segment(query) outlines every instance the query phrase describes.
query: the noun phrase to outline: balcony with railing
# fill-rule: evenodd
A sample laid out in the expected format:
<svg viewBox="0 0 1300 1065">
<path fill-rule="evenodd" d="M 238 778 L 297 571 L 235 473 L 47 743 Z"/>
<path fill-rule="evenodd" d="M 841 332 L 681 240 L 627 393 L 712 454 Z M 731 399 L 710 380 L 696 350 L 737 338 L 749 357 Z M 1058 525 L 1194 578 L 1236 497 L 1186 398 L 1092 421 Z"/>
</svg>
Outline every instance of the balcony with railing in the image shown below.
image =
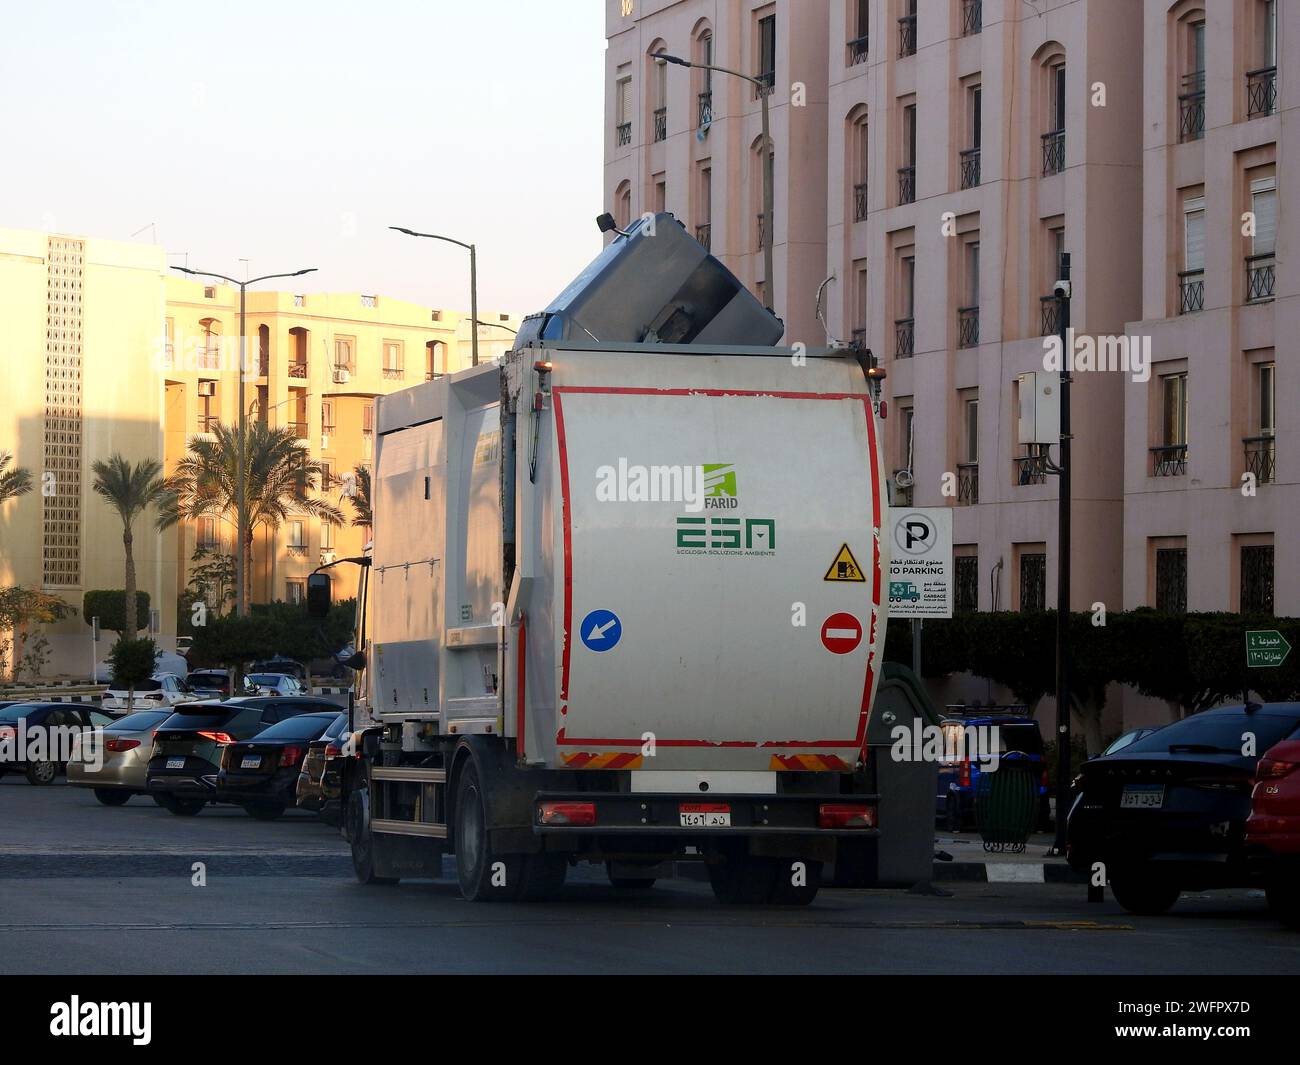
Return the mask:
<svg viewBox="0 0 1300 1065">
<path fill-rule="evenodd" d="M 1247 94 L 1247 117 L 1251 119 L 1273 114 L 1277 109 L 1277 74 L 1276 65 L 1246 72 Z"/>
<path fill-rule="evenodd" d="M 1040 297 L 1040 314 L 1041 318 L 1040 331 L 1040 336 L 1057 336 L 1060 331 L 1060 313 L 1061 309 L 1060 302 L 1055 295 Z"/>
<path fill-rule="evenodd" d="M 616 126 L 617 147 L 625 147 L 631 144 L 631 122 L 624 122 Z"/>
<path fill-rule="evenodd" d="M 215 433 L 216 427 L 221 423 L 218 415 L 201 413 L 198 415 L 197 432 L 207 434 Z"/>
<path fill-rule="evenodd" d="M 308 363 L 305 361 L 290 361 L 288 364 L 288 377 L 294 379 L 306 379 L 308 376 Z"/>
<path fill-rule="evenodd" d="M 979 34 L 982 30 L 982 0 L 963 0 L 962 17 L 962 37 Z"/>
<path fill-rule="evenodd" d="M 197 357 L 197 364 L 199 369 L 221 369 L 221 354 L 219 346 L 215 344 L 208 344 L 198 350 Z"/>
<path fill-rule="evenodd" d="M 386 380 L 402 380 L 404 377 L 404 368 L 400 367 L 384 367 L 382 370 L 382 377 Z"/>
<path fill-rule="evenodd" d="M 1152 460 L 1152 477 L 1169 477 L 1185 475 L 1186 469 L 1188 445 L 1184 443 L 1155 446 L 1149 449 Z"/>
<path fill-rule="evenodd" d="M 914 318 L 908 317 L 895 320 L 895 333 L 896 337 L 895 354 L 898 358 L 912 358 L 914 346 Z"/>
<path fill-rule="evenodd" d="M 1182 90 L 1179 95 L 1179 141 L 1184 142 L 1203 139 L 1205 127 L 1205 74 L 1203 70 L 1184 75 L 1182 82 Z"/>
<path fill-rule="evenodd" d="M 846 66 L 858 65 L 867 61 L 868 56 L 869 36 L 864 35 L 847 41 L 847 47 Z"/>
<path fill-rule="evenodd" d="M 979 468 L 977 462 L 957 463 L 957 505 L 976 505 L 979 501 Z"/>
<path fill-rule="evenodd" d="M 712 94 L 711 89 L 698 93 L 697 102 L 697 127 L 704 127 L 709 125 L 713 122 L 712 103 Z"/>
<path fill-rule="evenodd" d="M 1037 485 L 1046 483 L 1048 474 L 1047 465 L 1047 445 L 1026 444 L 1026 455 L 1013 458 L 1015 482 L 1017 486 Z"/>
<path fill-rule="evenodd" d="M 851 331 L 851 343 L 854 348 L 861 350 L 865 350 L 866 346 L 866 331 L 865 327 L 856 328 Z"/>
<path fill-rule="evenodd" d="M 1275 274 L 1275 256 L 1271 253 L 1245 256 L 1246 288 L 1246 302 L 1258 302 L 1271 300 L 1274 296 Z"/>
<path fill-rule="evenodd" d="M 309 549 L 307 545 L 299 543 L 291 543 L 286 546 L 287 553 L 292 557 L 306 557 Z"/>
<path fill-rule="evenodd" d="M 444 375 L 438 371 L 426 370 L 424 379 L 427 381 L 439 380 Z"/>
<path fill-rule="evenodd" d="M 959 154 L 960 188 L 967 189 L 979 186 L 981 182 L 980 171 L 981 151 L 979 147 L 961 150 Z"/>
<path fill-rule="evenodd" d="M 766 226 L 766 212 L 759 212 L 756 217 L 756 229 L 757 247 L 762 250 L 766 244 L 767 235 Z"/>
<path fill-rule="evenodd" d="M 864 221 L 868 215 L 868 183 L 854 184 L 854 221 Z"/>
<path fill-rule="evenodd" d="M 1204 307 L 1204 269 L 1181 271 L 1177 274 L 1179 285 L 1179 315 L 1202 311 Z"/>
<path fill-rule="evenodd" d="M 703 223 L 696 226 L 695 231 L 695 239 L 707 250 L 711 250 L 711 223 Z"/>
<path fill-rule="evenodd" d="M 916 55 L 916 46 L 917 16 L 912 14 L 902 16 L 898 19 L 899 33 L 899 58 Z"/>
<path fill-rule="evenodd" d="M 667 107 L 660 107 L 653 110 L 653 128 L 654 132 L 653 141 L 658 142 L 665 141 L 667 134 Z"/>
<path fill-rule="evenodd" d="M 308 424 L 305 420 L 287 421 L 285 427 L 292 431 L 297 439 L 302 440 L 308 439 Z"/>
<path fill-rule="evenodd" d="M 1065 130 L 1056 130 L 1042 134 L 1042 170 L 1043 176 L 1049 176 L 1060 173 L 1065 169 Z"/>
<path fill-rule="evenodd" d="M 1257 483 L 1276 483 L 1276 437 L 1271 434 L 1262 435 L 1243 438 L 1246 471 L 1254 475 Z"/>
<path fill-rule="evenodd" d="M 915 165 L 911 165 L 898 168 L 898 199 L 899 205 L 912 204 L 915 200 Z"/>
<path fill-rule="evenodd" d="M 958 308 L 957 313 L 957 348 L 962 349 L 976 347 L 979 343 L 979 306 L 968 307 Z"/>
<path fill-rule="evenodd" d="M 757 72 L 754 76 L 758 83 L 753 89 L 753 98 L 757 100 L 766 95 L 771 95 L 774 90 L 775 84 L 775 70 Z"/>
</svg>

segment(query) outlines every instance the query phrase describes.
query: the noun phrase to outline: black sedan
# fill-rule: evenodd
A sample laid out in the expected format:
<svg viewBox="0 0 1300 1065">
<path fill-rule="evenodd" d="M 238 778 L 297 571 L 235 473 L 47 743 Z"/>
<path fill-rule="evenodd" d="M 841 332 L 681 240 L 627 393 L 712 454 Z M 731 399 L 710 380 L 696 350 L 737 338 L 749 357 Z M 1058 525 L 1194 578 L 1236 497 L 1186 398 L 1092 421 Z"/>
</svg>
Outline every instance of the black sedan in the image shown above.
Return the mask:
<svg viewBox="0 0 1300 1065">
<path fill-rule="evenodd" d="M 337 720 L 340 714 L 336 711 L 301 714 L 268 728 L 250 740 L 230 743 L 222 748 L 221 767 L 216 783 L 216 801 L 238 804 L 253 817 L 263 820 L 276 819 L 295 801 L 295 792 L 301 767 L 311 742 L 320 738 Z"/>
<path fill-rule="evenodd" d="M 1300 736 L 1300 703 L 1251 704 L 1204 711 L 1141 737 L 1115 753 L 1090 760 L 1082 768 L 1068 822 L 1068 860 L 1073 869 L 1091 874 L 1101 862 L 1117 902 L 1132 913 L 1155 914 L 1170 910 L 1182 891 L 1247 885 L 1253 876 L 1243 853 L 1245 822 L 1250 812 L 1253 777 L 1259 757 L 1281 739 Z"/>
<path fill-rule="evenodd" d="M 30 784 L 39 786 L 52 784 L 58 773 L 65 770 L 77 740 L 88 733 L 112 723 L 114 718 L 85 706 L 42 701 L 4 703 L 0 708 L 0 775 L 9 772 L 22 772 Z"/>
</svg>

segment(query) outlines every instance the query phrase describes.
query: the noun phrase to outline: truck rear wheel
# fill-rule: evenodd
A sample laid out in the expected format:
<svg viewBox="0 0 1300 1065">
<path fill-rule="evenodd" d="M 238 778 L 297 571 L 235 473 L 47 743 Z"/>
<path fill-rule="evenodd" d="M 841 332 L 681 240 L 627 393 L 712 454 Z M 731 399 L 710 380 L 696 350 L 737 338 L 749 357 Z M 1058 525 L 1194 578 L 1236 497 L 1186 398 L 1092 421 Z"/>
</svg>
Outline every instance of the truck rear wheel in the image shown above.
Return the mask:
<svg viewBox="0 0 1300 1065">
<path fill-rule="evenodd" d="M 457 780 L 455 813 L 456 825 L 455 847 L 457 862 L 457 876 L 462 896 L 468 901 L 513 901 L 525 886 L 525 864 L 521 855 L 499 855 L 492 851 L 486 804 L 476 765 L 472 759 L 467 761 Z M 547 871 L 544 865 L 531 870 L 528 879 L 534 892 L 539 891 L 545 881 Z M 551 856 L 538 855 L 533 857 L 542 858 Z"/>
<path fill-rule="evenodd" d="M 364 790 L 358 790 L 351 793 L 347 809 L 348 835 L 351 846 L 352 861 L 356 878 L 360 883 L 370 885 L 392 885 L 398 882 L 397 878 L 377 876 L 375 872 L 374 844 L 367 820 Z"/>
<path fill-rule="evenodd" d="M 727 848 L 718 861 L 708 865 L 710 884 L 717 900 L 728 905 L 754 905 L 769 902 L 772 896 L 779 867 L 776 861 L 770 857 L 749 855 L 740 848 Z"/>
</svg>

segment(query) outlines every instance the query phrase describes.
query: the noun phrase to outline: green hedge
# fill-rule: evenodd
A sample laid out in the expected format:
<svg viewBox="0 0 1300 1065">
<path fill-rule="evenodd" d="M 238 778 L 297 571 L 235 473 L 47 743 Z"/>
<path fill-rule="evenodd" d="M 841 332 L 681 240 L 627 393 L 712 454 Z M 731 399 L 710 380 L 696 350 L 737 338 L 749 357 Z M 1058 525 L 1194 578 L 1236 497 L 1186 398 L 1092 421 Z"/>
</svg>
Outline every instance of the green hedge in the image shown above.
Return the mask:
<svg viewBox="0 0 1300 1065">
<path fill-rule="evenodd" d="M 127 629 L 124 606 L 125 590 L 96 590 L 85 592 L 83 599 L 83 617 L 87 624 L 91 624 L 93 618 L 98 616 L 101 629 L 122 633 Z M 136 591 L 136 613 L 137 623 L 136 630 L 147 629 L 149 624 L 150 602 L 149 594 L 144 591 Z"/>
</svg>

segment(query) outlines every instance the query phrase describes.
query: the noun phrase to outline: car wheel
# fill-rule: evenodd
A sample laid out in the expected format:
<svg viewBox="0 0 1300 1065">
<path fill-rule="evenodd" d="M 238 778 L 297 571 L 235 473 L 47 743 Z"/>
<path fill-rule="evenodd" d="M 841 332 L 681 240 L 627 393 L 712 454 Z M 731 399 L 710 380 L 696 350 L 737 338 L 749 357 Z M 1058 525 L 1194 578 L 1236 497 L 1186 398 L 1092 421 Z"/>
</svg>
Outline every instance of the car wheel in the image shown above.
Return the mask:
<svg viewBox="0 0 1300 1065">
<path fill-rule="evenodd" d="M 1140 915 L 1158 915 L 1166 913 L 1177 901 L 1181 891 L 1178 886 L 1148 867 L 1136 866 L 1116 871 L 1111 878 L 1110 886 L 1116 900 L 1128 912 Z"/>
<path fill-rule="evenodd" d="M 286 808 L 283 803 L 259 803 L 248 805 L 244 807 L 245 812 L 255 819 L 263 821 L 271 821 L 279 818 L 284 812 Z"/>
<path fill-rule="evenodd" d="M 490 833 L 487 826 L 486 804 L 476 765 L 470 759 L 458 777 L 456 792 L 456 831 L 455 842 L 458 881 L 462 896 L 468 901 L 511 901 L 517 897 L 523 877 L 523 861 L 520 855 L 500 855 L 492 850 Z"/>
<path fill-rule="evenodd" d="M 181 798 L 173 795 L 157 795 L 157 800 L 162 807 L 174 815 L 189 817 L 197 815 L 206 804 L 205 800 Z"/>
<path fill-rule="evenodd" d="M 58 764 L 52 761 L 31 762 L 24 773 L 29 783 L 35 786 L 44 786 L 52 784 L 57 774 Z"/>
<path fill-rule="evenodd" d="M 112 807 L 124 805 L 131 797 L 132 793 L 124 789 L 98 788 L 92 790 L 94 795 L 101 804 Z"/>
<path fill-rule="evenodd" d="M 1278 877 L 1267 882 L 1265 889 L 1267 901 L 1271 911 L 1281 922 L 1289 928 L 1300 930 L 1300 875 L 1293 874 L 1288 877 Z"/>
<path fill-rule="evenodd" d="M 960 800 L 958 796 L 950 794 L 947 798 L 945 814 L 945 828 L 950 833 L 956 833 L 962 831 L 962 822 Z"/>
<path fill-rule="evenodd" d="M 364 790 L 357 790 L 351 794 L 347 811 L 348 833 L 355 876 L 360 883 L 368 885 L 396 885 L 398 878 L 377 876 L 375 872 L 373 842 L 365 816 Z"/>
</svg>

